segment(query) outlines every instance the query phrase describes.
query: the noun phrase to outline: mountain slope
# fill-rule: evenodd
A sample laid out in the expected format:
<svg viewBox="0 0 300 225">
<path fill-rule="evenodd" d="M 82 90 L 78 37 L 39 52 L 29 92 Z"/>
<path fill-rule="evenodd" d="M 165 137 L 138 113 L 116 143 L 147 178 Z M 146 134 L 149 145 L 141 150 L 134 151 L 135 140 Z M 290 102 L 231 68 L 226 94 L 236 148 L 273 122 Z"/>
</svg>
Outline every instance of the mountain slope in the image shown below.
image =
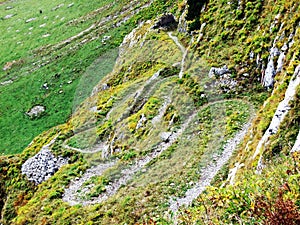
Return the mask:
<svg viewBox="0 0 300 225">
<path fill-rule="evenodd" d="M 299 4 L 295 1 L 264 1 L 260 0 L 244 1 L 196 1 L 189 0 L 180 2 L 146 1 L 135 6 L 135 1 L 103 3 L 94 11 L 72 20 L 71 24 L 85 19 L 89 25 L 53 43 L 40 46 L 39 55 L 48 64 L 59 55 L 70 62 L 79 58 L 88 63 L 100 56 L 74 83 L 76 89 L 67 93 L 75 96 L 72 105 L 64 105 L 65 110 L 73 109 L 72 115 L 65 124 L 56 126 L 36 137 L 21 154 L 0 157 L 0 195 L 1 223 L 6 224 L 239 224 L 298 224 L 300 219 L 299 204 L 299 138 L 299 57 Z M 124 25 L 101 33 L 104 25 L 112 22 L 97 14 L 103 10 L 119 20 L 129 19 Z M 79 53 L 93 41 L 105 43 L 90 55 Z M 48 111 L 49 115 L 43 115 L 31 121 L 41 123 L 55 115 Z M 176 16 L 176 22 L 172 14 L 156 15 L 161 12 L 173 12 Z M 61 156 L 68 162 L 64 165 L 58 164 Z M 69 68 L 77 67 L 77 63 L 68 63 Z M 6 87 L 15 88 L 18 80 Z M 51 103 L 54 98 L 49 94 L 46 99 Z M 118 34 L 118 41 L 110 42 Z M 60 63 L 52 67 L 61 69 Z M 43 155 L 44 150 L 49 152 L 47 157 Z M 127 33 L 121 44 L 119 40 Z M 64 98 L 62 105 L 70 99 Z M 21 70 L 26 66 L 18 65 Z M 118 49 L 113 48 L 120 44 Z"/>
</svg>

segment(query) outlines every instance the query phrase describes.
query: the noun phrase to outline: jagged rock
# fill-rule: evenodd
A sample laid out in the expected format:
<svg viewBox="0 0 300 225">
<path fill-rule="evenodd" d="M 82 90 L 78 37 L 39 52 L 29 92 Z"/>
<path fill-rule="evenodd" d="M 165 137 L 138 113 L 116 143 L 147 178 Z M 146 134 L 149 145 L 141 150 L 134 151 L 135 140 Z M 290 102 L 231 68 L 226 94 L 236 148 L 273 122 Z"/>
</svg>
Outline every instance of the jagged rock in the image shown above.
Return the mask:
<svg viewBox="0 0 300 225">
<path fill-rule="evenodd" d="M 297 88 L 300 84 L 300 66 L 299 64 L 296 68 L 294 73 L 291 79 L 288 87 L 285 93 L 285 97 L 284 98 L 279 104 L 277 108 L 270 124 L 268 128 L 259 142 L 256 148 L 256 150 L 252 158 L 254 159 L 264 150 L 265 146 L 269 139 L 271 135 L 273 135 L 277 133 L 279 129 L 280 126 L 288 113 L 290 109 L 290 104 L 294 99 L 294 97 L 296 93 Z M 259 168 L 258 166 L 258 170 L 260 170 Z"/>
<path fill-rule="evenodd" d="M 269 88 L 273 87 L 274 81 L 274 77 L 276 73 L 274 65 L 274 63 L 273 59 L 270 59 L 267 65 L 267 67 L 265 71 L 263 82 L 263 86 Z"/>
<path fill-rule="evenodd" d="M 159 29 L 157 28 L 163 27 L 165 28 L 170 26 L 176 23 L 176 21 L 174 15 L 170 13 L 162 15 L 154 25 L 152 28 L 155 29 Z"/>
<path fill-rule="evenodd" d="M 137 130 L 144 126 L 144 125 L 147 121 L 147 119 L 143 113 L 141 116 L 141 117 L 136 126 L 136 130 Z"/>
<path fill-rule="evenodd" d="M 186 0 L 184 1 L 185 7 L 185 8 L 179 19 L 178 26 L 178 32 L 183 32 L 183 33 L 187 32 L 188 27 L 186 19 L 186 16 L 188 12 L 188 5 Z"/>
<path fill-rule="evenodd" d="M 264 72 L 262 82 L 264 87 L 269 88 L 273 88 L 274 84 L 274 79 L 275 75 L 281 71 L 283 67 L 286 54 L 288 50 L 293 44 L 293 32 L 289 37 L 288 43 L 289 44 L 285 43 L 280 50 L 276 47 L 276 44 L 278 40 L 278 37 L 275 38 L 272 48 L 270 50 L 270 56 L 269 56 L 266 70 Z M 275 68 L 274 62 L 274 58 L 276 57 L 279 56 L 277 62 L 277 68 Z"/>
<path fill-rule="evenodd" d="M 101 90 L 101 91 L 105 91 L 105 90 L 109 89 L 108 83 L 107 85 L 106 83 L 102 85 Z"/>
<path fill-rule="evenodd" d="M 60 167 L 66 164 L 67 164 L 67 160 L 61 157 L 56 158 L 47 147 L 45 148 L 44 148 L 37 154 L 33 157 L 28 159 L 22 166 L 21 170 L 23 174 L 27 176 L 28 180 L 32 181 L 36 184 L 39 184 L 48 179 L 56 173 Z"/>
<path fill-rule="evenodd" d="M 172 134 L 172 132 L 164 132 L 160 134 L 160 137 L 163 142 L 168 142 Z"/>
<path fill-rule="evenodd" d="M 229 74 L 231 73 L 227 66 L 228 65 L 224 65 L 224 66 L 220 68 L 212 67 L 209 72 L 209 77 L 212 78 L 214 76 L 219 77 L 225 74 Z"/>
<path fill-rule="evenodd" d="M 30 111 L 26 113 L 29 117 L 34 118 L 41 116 L 45 111 L 46 110 L 44 106 L 37 106 L 33 107 Z"/>
</svg>

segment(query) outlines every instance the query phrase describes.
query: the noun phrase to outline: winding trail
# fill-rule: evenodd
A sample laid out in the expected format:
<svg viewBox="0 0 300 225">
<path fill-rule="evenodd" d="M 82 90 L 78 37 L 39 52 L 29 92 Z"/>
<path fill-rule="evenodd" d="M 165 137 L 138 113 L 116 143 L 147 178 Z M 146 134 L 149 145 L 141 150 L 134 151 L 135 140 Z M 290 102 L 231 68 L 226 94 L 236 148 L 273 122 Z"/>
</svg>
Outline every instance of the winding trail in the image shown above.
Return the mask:
<svg viewBox="0 0 300 225">
<path fill-rule="evenodd" d="M 63 200 L 71 205 L 80 204 L 85 205 L 96 204 L 101 202 L 107 199 L 118 191 L 122 185 L 126 185 L 129 180 L 133 178 L 133 176 L 145 166 L 167 149 L 179 138 L 186 129 L 190 123 L 195 117 L 197 114 L 197 112 L 193 112 L 188 118 L 184 124 L 182 124 L 181 128 L 175 132 L 171 134 L 167 142 L 162 142 L 157 146 L 153 150 L 153 151 L 146 156 L 138 160 L 131 166 L 121 171 L 122 176 L 105 187 L 106 191 L 97 197 L 90 200 L 78 199 L 76 194 L 81 188 L 84 182 L 88 181 L 92 176 L 100 176 L 105 170 L 113 167 L 116 163 L 102 164 L 94 168 L 89 170 L 83 177 L 73 181 L 69 188 L 65 189 Z M 86 190 L 81 190 L 81 192 L 88 191 Z"/>
<path fill-rule="evenodd" d="M 64 143 L 62 146 L 62 147 L 67 149 L 70 150 L 76 151 L 84 154 L 90 154 L 97 153 L 101 151 L 105 151 L 110 147 L 107 144 L 103 143 L 99 143 L 95 145 L 91 148 L 83 149 L 72 147 Z M 65 140 L 67 141 L 70 139 Z"/>
<path fill-rule="evenodd" d="M 164 81 L 166 79 L 158 80 L 158 78 L 162 69 L 159 69 L 154 75 L 148 79 L 143 86 L 128 97 L 134 98 L 134 102 L 126 110 L 117 121 L 117 123 L 121 122 L 129 116 L 132 112 L 137 110 L 142 107 L 145 102 L 145 99 L 147 99 L 151 93 L 159 83 Z M 86 154 L 91 153 L 96 153 L 102 151 L 107 152 L 109 148 L 109 144 L 105 142 L 101 142 L 90 148 L 84 149 L 77 148 L 67 145 L 68 139 L 63 142 L 63 147 L 69 150 L 80 152 Z M 185 59 L 188 51 L 179 41 L 177 37 L 172 35 L 172 32 L 168 32 L 169 37 L 171 38 L 180 49 L 182 51 L 183 55 L 179 77 L 183 77 L 182 76 L 184 69 Z M 108 120 L 116 107 L 114 107 L 106 114 L 106 120 Z M 156 123 L 163 115 L 159 115 L 151 122 Z M 77 135 L 90 129 L 94 129 L 96 127 L 94 126 L 87 129 L 85 129 L 78 133 Z M 59 44 L 63 46 L 63 43 L 67 43 L 71 40 L 66 40 Z M 148 7 L 152 2 L 152 0 L 150 3 L 145 5 L 144 7 Z M 83 33 L 76 35 L 77 36 L 82 36 Z M 77 38 L 75 36 L 70 38 L 73 39 L 72 40 Z M 163 107 L 167 107 L 166 102 Z M 139 104 L 138 106 L 139 101 L 143 101 Z M 166 101 L 169 102 L 170 100 Z M 87 31 L 82 31 L 85 32 Z"/>
<path fill-rule="evenodd" d="M 170 199 L 170 209 L 174 214 L 176 219 L 176 214 L 178 210 L 181 206 L 189 206 L 192 202 L 195 199 L 205 190 L 207 186 L 209 186 L 212 180 L 217 174 L 219 171 L 226 163 L 230 158 L 232 154 L 239 144 L 242 141 L 250 127 L 252 119 L 250 119 L 242 128 L 232 139 L 228 140 L 224 147 L 223 152 L 215 158 L 215 162 L 212 162 L 205 167 L 202 171 L 201 177 L 197 184 L 192 188 L 187 191 L 184 197 L 175 199 L 175 200 Z"/>
<path fill-rule="evenodd" d="M 129 98 L 134 98 L 134 101 L 125 111 L 120 117 L 117 121 L 116 123 L 119 123 L 130 116 L 135 111 L 143 106 L 146 101 L 150 96 L 155 87 L 168 78 L 164 78 L 160 80 L 156 79 L 159 77 L 161 70 L 159 70 L 151 77 L 146 81 L 144 85 L 128 97 Z M 65 148 L 69 150 L 71 150 L 83 153 L 95 153 L 103 151 L 104 153 L 108 151 L 109 147 L 109 143 L 105 142 L 106 141 L 95 144 L 92 148 L 83 149 L 72 147 L 68 145 L 67 144 L 70 138 L 64 141 L 63 146 Z M 95 129 L 96 123 L 93 127 L 88 127 L 88 129 L 84 129 L 76 134 L 77 135 L 81 133 L 86 132 L 90 130 Z M 117 106 L 116 106 L 111 109 L 110 110 L 106 116 L 106 120 L 110 119 L 111 114 Z M 145 100 L 139 104 L 138 104 L 140 100 Z M 107 158 L 107 155 L 106 157 L 103 158 Z"/>
<path fill-rule="evenodd" d="M 80 194 L 78 194 L 84 192 L 82 193 L 88 192 L 92 186 L 90 185 L 86 186 L 85 188 L 81 189 L 85 182 L 96 176 L 100 176 L 108 169 L 113 167 L 116 163 L 115 161 L 111 162 L 107 162 L 91 168 L 86 171 L 84 175 L 80 178 L 75 178 L 75 180 L 71 181 L 70 185 L 69 186 L 65 191 L 62 200 L 69 203 L 72 206 L 77 204 L 88 205 L 93 204 L 93 202 L 89 201 L 90 200 L 78 199 L 79 197 L 80 199 Z"/>
<path fill-rule="evenodd" d="M 185 63 L 189 49 L 189 47 L 187 48 L 184 47 L 179 41 L 177 37 L 172 35 L 172 32 L 168 32 L 169 37 L 172 39 L 179 48 L 183 54 L 182 60 L 181 63 L 181 68 L 178 76 L 179 76 L 180 80 L 183 76 L 183 74 L 185 70 L 184 65 L 185 67 Z"/>
<path fill-rule="evenodd" d="M 119 189 L 133 179 L 134 175 L 141 171 L 145 166 L 158 157 L 167 149 L 174 144 L 195 119 L 199 110 L 216 104 L 234 100 L 233 98 L 229 100 L 220 100 L 209 103 L 189 113 L 188 117 L 184 120 L 185 122 L 175 131 L 171 132 L 167 140 L 162 141 L 153 148 L 151 150 L 147 155 L 134 161 L 132 165 L 128 166 L 122 167 L 121 161 L 110 162 L 101 164 L 88 170 L 81 178 L 77 178 L 71 182 L 71 185 L 65 189 L 63 200 L 71 205 L 79 204 L 86 205 L 90 205 L 100 203 L 106 200 L 113 195 L 117 193 Z M 251 123 L 252 118 L 250 118 L 248 123 L 245 124 L 241 130 L 235 136 L 235 137 L 227 141 L 223 152 L 215 158 L 217 162 L 211 163 L 204 168 L 199 182 L 191 189 L 187 191 L 185 197 L 172 200 L 170 200 L 170 210 L 176 214 L 180 206 L 188 205 L 207 187 L 218 172 L 230 158 L 233 152 L 244 137 Z M 130 96 L 134 98 L 134 103 L 126 109 L 117 122 L 118 123 L 128 117 L 129 112 L 136 111 L 140 101 L 145 98 L 149 98 L 151 94 L 158 84 L 165 79 L 157 80 L 160 74 L 160 70 L 147 80 L 144 85 L 132 94 Z M 94 176 L 101 176 L 106 170 L 111 168 L 114 168 L 120 170 L 118 178 L 112 180 L 109 184 L 105 186 L 105 191 L 98 196 L 88 200 L 84 198 L 84 194 L 87 194 L 95 186 L 92 184 L 82 187 L 84 183 L 91 179 Z M 110 145 L 108 144 L 101 143 L 90 149 L 84 150 L 70 147 L 65 145 L 66 148 L 84 153 L 95 153 L 103 150 L 108 151 Z M 178 40 L 178 38 L 173 36 L 171 32 L 168 32 L 170 37 L 178 46 L 183 54 L 181 65 L 181 74 L 183 73 L 184 69 L 185 60 L 188 50 L 183 47 Z M 160 122 L 161 119 L 168 106 L 172 101 L 170 96 L 165 98 L 165 102 L 160 109 L 160 113 L 151 121 L 153 125 Z M 110 117 L 111 113 L 117 106 L 114 106 L 110 111 L 107 116 Z"/>
</svg>

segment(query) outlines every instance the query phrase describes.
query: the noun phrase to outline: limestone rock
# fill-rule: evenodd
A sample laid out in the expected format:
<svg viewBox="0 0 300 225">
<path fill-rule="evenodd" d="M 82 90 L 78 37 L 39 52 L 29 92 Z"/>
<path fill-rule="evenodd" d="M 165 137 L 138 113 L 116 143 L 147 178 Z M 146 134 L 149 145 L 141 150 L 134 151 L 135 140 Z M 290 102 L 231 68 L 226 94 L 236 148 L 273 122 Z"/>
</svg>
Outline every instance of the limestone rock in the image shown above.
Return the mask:
<svg viewBox="0 0 300 225">
<path fill-rule="evenodd" d="M 160 134 L 160 137 L 163 142 L 168 142 L 172 134 L 172 132 L 164 132 Z"/>
<path fill-rule="evenodd" d="M 291 151 L 292 152 L 297 152 L 298 151 L 299 153 L 300 149 L 300 130 L 297 137 L 297 138 Z"/>
<path fill-rule="evenodd" d="M 66 164 L 67 164 L 67 160 L 61 157 L 56 158 L 51 152 L 48 148 L 43 148 L 38 154 L 33 157 L 28 159 L 22 166 L 21 170 L 23 174 L 27 176 L 28 180 L 32 181 L 36 184 L 39 184 L 48 179 L 57 172 L 60 167 Z"/>
<path fill-rule="evenodd" d="M 34 106 L 30 111 L 26 113 L 29 117 L 34 118 L 41 116 L 45 111 L 46 110 L 44 106 L 37 105 L 39 106 Z"/>
<path fill-rule="evenodd" d="M 141 116 L 141 117 L 136 126 L 136 130 L 137 130 L 144 126 L 144 125 L 147 121 L 147 119 L 143 113 Z"/>
<path fill-rule="evenodd" d="M 224 66 L 219 68 L 213 67 L 210 69 L 209 73 L 209 77 L 212 78 L 214 76 L 219 77 L 225 74 L 230 73 L 231 73 L 227 66 L 228 65 L 224 65 Z"/>
</svg>

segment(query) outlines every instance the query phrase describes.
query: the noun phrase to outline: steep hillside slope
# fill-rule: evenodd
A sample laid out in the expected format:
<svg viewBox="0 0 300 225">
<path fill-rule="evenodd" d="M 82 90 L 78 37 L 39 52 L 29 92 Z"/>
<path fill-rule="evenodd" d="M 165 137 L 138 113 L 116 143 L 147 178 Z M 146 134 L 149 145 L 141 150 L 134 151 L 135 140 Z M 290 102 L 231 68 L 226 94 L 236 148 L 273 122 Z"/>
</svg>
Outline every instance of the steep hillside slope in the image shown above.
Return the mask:
<svg viewBox="0 0 300 225">
<path fill-rule="evenodd" d="M 48 1 L 38 2 L 31 0 L 24 1 L 6 1 L 0 5 L 1 52 L 0 57 L 0 88 L 1 92 L 0 99 L 0 152 L 7 154 L 20 153 L 31 141 L 35 136 L 52 127 L 66 122 L 77 105 L 87 97 L 94 86 L 108 73 L 112 70 L 114 61 L 117 56 L 117 49 L 126 34 L 140 21 L 141 17 L 146 20 L 154 17 L 168 8 L 170 3 L 167 1 L 151 4 L 151 1 L 95 1 L 91 3 L 87 1 Z M 83 85 L 79 82 L 83 77 L 90 80 L 84 86 L 85 92 L 78 94 L 78 86 Z M 31 110 L 38 105 L 44 108 L 37 113 L 30 114 Z M 100 57 L 105 54 L 109 54 L 108 61 L 102 64 Z"/>
<path fill-rule="evenodd" d="M 265 1 L 261 0 L 241 1 L 156 1 L 109 1 L 82 8 L 83 15 L 69 14 L 74 17 L 66 26 L 76 25 L 76 29 L 62 35 L 58 35 L 49 42 L 32 45 L 33 55 L 24 61 L 13 63 L 14 55 L 5 53 L 2 59 L 13 62 L 3 76 L 2 97 L 11 94 L 13 89 L 39 77 L 46 71 L 53 75 L 67 66 L 69 71 L 78 72 L 68 85 L 75 85 L 68 90 L 53 87 L 61 82 L 42 80 L 38 87 L 43 87 L 43 102 L 39 102 L 34 92 L 28 92 L 31 97 L 23 101 L 30 106 L 25 110 L 16 105 L 15 110 L 30 113 L 31 107 L 38 105 L 45 106 L 46 111 L 36 116 L 15 117 L 14 130 L 25 120 L 30 122 L 21 125 L 31 134 L 26 137 L 27 143 L 36 132 L 53 127 L 35 138 L 20 154 L 0 157 L 0 195 L 1 223 L 6 224 L 276 224 L 300 224 L 299 175 L 299 93 L 300 88 L 299 41 L 299 3 L 295 1 Z M 15 139 L 5 130 L 4 141 L 5 153 L 15 153 Z M 57 5 L 53 12 L 65 8 L 65 18 L 69 9 L 76 6 L 76 2 Z M 13 112 L 4 104 L 13 104 L 12 100 L 2 98 L 5 113 Z M 60 91 L 67 92 L 69 97 L 56 98 Z M 0 120 L 5 124 L 9 122 L 4 113 Z M 25 58 L 28 53 L 20 52 L 18 58 Z M 38 126 L 37 131 L 31 132 L 29 126 Z M 52 109 L 64 115 L 59 118 Z M 58 120 L 47 125 L 52 117 Z M 62 24 L 52 29 L 64 29 Z M 63 72 L 59 72 L 57 79 L 61 79 Z M 41 68 L 35 68 L 36 59 Z M 73 108 L 72 115 L 65 113 Z M 67 119 L 66 124 L 57 124 Z M 20 76 L 15 78 L 18 71 Z"/>
</svg>

